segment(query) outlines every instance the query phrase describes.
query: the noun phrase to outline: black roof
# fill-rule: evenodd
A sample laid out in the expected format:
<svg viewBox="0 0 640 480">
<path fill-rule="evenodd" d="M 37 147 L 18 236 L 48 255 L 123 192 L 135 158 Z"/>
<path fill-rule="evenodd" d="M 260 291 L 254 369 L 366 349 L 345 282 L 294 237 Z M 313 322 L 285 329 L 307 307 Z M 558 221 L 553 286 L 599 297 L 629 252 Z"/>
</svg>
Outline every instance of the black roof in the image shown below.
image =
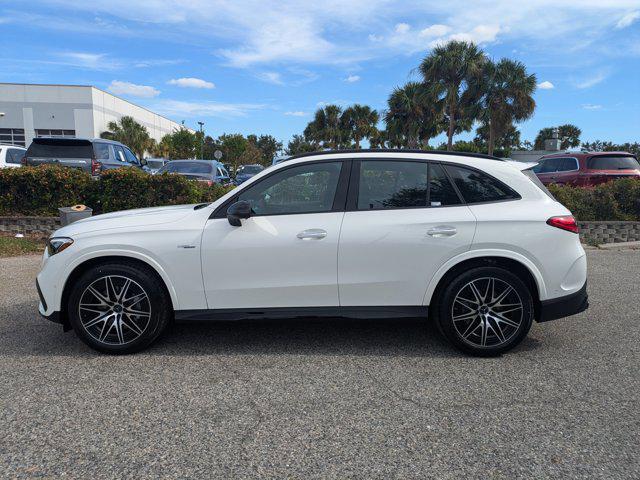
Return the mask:
<svg viewBox="0 0 640 480">
<path fill-rule="evenodd" d="M 433 155 L 446 155 L 479 158 L 501 161 L 505 161 L 504 158 L 478 153 L 452 151 L 432 150 L 406 149 L 392 149 L 382 148 L 380 149 L 355 149 L 333 150 L 328 150 L 304 153 L 294 155 L 286 159 L 287 160 L 302 158 L 310 156 L 351 153 L 411 153 Z"/>
</svg>

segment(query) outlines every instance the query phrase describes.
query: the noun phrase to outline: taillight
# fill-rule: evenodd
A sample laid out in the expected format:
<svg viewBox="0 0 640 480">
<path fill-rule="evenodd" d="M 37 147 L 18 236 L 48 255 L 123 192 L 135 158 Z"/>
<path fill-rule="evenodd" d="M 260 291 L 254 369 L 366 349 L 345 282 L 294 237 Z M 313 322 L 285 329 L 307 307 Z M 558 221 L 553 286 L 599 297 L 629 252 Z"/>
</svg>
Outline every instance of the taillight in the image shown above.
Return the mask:
<svg viewBox="0 0 640 480">
<path fill-rule="evenodd" d="M 99 175 L 102 167 L 102 163 L 97 161 L 96 157 L 92 157 L 91 162 L 91 174 L 95 176 L 95 175 Z"/>
<path fill-rule="evenodd" d="M 25 156 L 23 156 L 20 161 L 21 165 L 23 166 L 27 166 L 27 157 Z"/>
<path fill-rule="evenodd" d="M 546 223 L 551 226 L 565 230 L 574 233 L 579 233 L 578 225 L 575 219 L 571 214 L 566 216 L 558 216 L 549 218 Z"/>
</svg>

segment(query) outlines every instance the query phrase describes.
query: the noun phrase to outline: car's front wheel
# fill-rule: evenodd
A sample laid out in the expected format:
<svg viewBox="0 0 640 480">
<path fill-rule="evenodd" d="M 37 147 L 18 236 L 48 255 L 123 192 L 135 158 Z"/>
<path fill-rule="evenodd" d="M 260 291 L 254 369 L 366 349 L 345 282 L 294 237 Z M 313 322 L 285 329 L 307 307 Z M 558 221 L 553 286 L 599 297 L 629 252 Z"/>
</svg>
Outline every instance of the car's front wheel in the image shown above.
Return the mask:
<svg viewBox="0 0 640 480">
<path fill-rule="evenodd" d="M 437 322 L 442 333 L 454 346 L 463 351 L 474 355 L 487 356 L 498 355 L 511 349 L 521 342 L 530 330 L 534 314 L 534 305 L 532 296 L 526 284 L 514 274 L 502 268 L 494 267 L 477 267 L 455 277 L 444 290 L 439 300 L 437 310 Z"/>
<path fill-rule="evenodd" d="M 139 265 L 122 262 L 98 265 L 89 269 L 77 281 L 68 299 L 67 310 L 70 322 L 77 335 L 92 348 L 106 353 L 121 354 L 132 353 L 145 348 L 157 339 L 166 328 L 171 317 L 170 302 L 160 279 L 149 269 Z"/>
</svg>

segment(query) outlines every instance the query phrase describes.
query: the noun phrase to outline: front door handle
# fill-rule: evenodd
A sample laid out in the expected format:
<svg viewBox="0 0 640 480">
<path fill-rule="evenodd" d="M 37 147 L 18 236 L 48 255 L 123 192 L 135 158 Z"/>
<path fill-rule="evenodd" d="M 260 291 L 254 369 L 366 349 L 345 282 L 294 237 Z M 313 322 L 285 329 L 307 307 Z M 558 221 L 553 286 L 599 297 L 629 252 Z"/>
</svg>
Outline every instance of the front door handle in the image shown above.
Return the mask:
<svg viewBox="0 0 640 480">
<path fill-rule="evenodd" d="M 447 237 L 451 237 L 457 233 L 457 229 L 452 226 L 440 225 L 442 226 L 437 226 L 432 228 L 427 231 L 427 235 L 431 236 L 435 238 Z"/>
<path fill-rule="evenodd" d="M 297 238 L 303 240 L 321 240 L 327 236 L 327 232 L 322 229 L 309 229 L 301 232 L 297 234 Z"/>
</svg>

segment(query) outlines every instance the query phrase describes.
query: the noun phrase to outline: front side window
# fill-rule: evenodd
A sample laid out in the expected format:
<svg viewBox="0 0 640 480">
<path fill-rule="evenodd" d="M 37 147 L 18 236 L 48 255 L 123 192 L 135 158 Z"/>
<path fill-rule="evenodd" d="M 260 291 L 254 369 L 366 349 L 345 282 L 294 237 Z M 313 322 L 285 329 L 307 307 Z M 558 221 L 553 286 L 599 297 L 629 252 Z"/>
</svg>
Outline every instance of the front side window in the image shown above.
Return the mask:
<svg viewBox="0 0 640 480">
<path fill-rule="evenodd" d="M 245 201 L 250 202 L 254 215 L 268 215 L 328 212 L 332 210 L 341 170 L 342 162 L 325 162 L 327 163 L 307 164 L 285 169 L 274 174 L 249 187 L 238 195 L 238 201 Z"/>
<path fill-rule="evenodd" d="M 557 171 L 560 167 L 562 159 L 560 158 L 549 158 L 541 161 L 533 170 L 536 173 L 541 173 L 539 174 L 548 173 L 552 173 Z"/>
<path fill-rule="evenodd" d="M 124 148 L 125 157 L 126 157 L 128 163 L 130 163 L 134 165 L 138 165 L 139 163 L 138 159 L 137 158 L 128 148 Z"/>
<path fill-rule="evenodd" d="M 473 203 L 490 202 L 515 199 L 520 198 L 518 194 L 510 188 L 498 180 L 478 171 L 458 166 L 450 165 L 446 166 L 447 171 L 452 178 L 456 186 L 467 203 Z"/>
</svg>

